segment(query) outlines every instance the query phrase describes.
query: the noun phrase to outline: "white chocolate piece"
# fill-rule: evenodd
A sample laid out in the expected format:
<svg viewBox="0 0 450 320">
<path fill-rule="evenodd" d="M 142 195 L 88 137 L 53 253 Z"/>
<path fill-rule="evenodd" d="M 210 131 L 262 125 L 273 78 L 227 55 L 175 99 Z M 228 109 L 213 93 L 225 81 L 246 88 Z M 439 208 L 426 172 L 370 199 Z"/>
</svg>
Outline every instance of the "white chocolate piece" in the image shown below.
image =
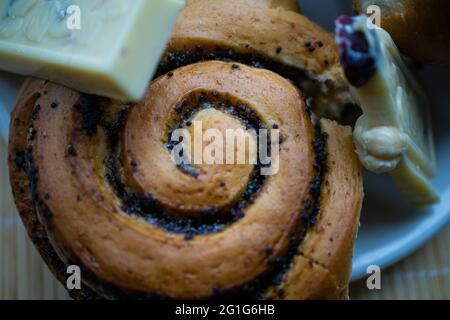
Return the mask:
<svg viewBox="0 0 450 320">
<path fill-rule="evenodd" d="M 397 48 L 389 34 L 379 27 L 375 32 L 376 37 L 367 36 L 370 45 L 375 45 L 374 41 L 378 41 L 381 51 L 377 59 L 377 71 L 366 84 L 359 88 L 351 87 L 352 92 L 358 101 L 363 111 L 363 115 L 356 123 L 354 137 L 357 152 L 364 166 L 369 170 L 377 173 L 386 172 L 390 173 L 407 196 L 416 204 L 425 205 L 437 202 L 439 197 L 431 182 L 436 170 L 436 163 L 428 100 L 404 63 Z M 358 30 L 368 34 L 366 19 L 361 17 L 358 21 Z"/>
<path fill-rule="evenodd" d="M 183 6 L 183 0 L 135 0 L 131 1 L 117 0 L 0 0 L 0 69 L 7 71 L 46 79 L 87 93 L 101 95 L 122 100 L 137 100 L 142 97 L 155 70 L 177 17 Z"/>
</svg>

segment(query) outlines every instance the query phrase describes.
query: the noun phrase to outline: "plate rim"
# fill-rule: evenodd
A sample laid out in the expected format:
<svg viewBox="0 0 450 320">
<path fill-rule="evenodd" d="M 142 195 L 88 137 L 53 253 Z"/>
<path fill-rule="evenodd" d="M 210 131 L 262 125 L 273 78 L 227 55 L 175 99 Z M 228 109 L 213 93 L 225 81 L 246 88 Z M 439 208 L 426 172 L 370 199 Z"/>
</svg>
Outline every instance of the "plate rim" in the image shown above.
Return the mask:
<svg viewBox="0 0 450 320">
<path fill-rule="evenodd" d="M 367 253 L 360 254 L 358 259 L 353 259 L 351 281 L 355 281 L 360 280 L 369 275 L 366 271 L 368 266 L 374 265 L 378 266 L 383 270 L 409 256 L 425 244 L 440 232 L 446 225 L 450 223 L 450 185 L 446 190 L 440 193 L 441 199 L 439 203 L 434 206 L 433 213 L 422 219 L 407 233 L 406 233 L 395 242 L 391 242 Z"/>
</svg>

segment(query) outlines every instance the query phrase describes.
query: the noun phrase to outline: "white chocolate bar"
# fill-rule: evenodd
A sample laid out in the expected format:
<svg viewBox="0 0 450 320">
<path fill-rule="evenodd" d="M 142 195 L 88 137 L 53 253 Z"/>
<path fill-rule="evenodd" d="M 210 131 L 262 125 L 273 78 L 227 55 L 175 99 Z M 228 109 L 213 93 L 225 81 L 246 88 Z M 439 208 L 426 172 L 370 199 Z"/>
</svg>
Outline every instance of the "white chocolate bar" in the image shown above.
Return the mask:
<svg viewBox="0 0 450 320">
<path fill-rule="evenodd" d="M 141 98 L 154 72 L 177 17 L 184 4 L 184 0 L 0 0 L 0 69 L 7 71 L 46 79 L 87 93 L 105 96 L 122 100 L 137 100 Z"/>
</svg>

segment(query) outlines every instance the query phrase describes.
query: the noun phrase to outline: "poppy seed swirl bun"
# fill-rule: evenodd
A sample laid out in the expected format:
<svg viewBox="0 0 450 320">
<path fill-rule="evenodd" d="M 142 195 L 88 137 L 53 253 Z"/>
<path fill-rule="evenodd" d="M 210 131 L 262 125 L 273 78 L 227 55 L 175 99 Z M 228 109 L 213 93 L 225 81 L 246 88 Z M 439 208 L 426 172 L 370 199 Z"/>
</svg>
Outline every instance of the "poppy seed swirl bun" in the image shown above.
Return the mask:
<svg viewBox="0 0 450 320">
<path fill-rule="evenodd" d="M 12 114 L 9 147 L 10 178 L 16 203 L 29 235 L 50 268 L 60 281 L 65 281 L 67 265 L 81 266 L 83 290 L 70 292 L 77 299 L 127 299 L 131 298 L 180 299 L 232 298 L 287 299 L 346 298 L 351 268 L 351 259 L 363 195 L 360 165 L 354 152 L 351 129 L 328 120 L 315 120 L 299 84 L 288 77 L 304 72 L 274 59 L 261 48 L 249 54 L 249 47 L 242 50 L 222 39 L 207 23 L 210 12 L 199 12 L 197 5 L 206 9 L 216 1 L 193 1 L 186 8 L 178 24 L 158 72 L 141 102 L 130 104 L 85 94 L 42 80 L 28 79 L 23 86 Z M 193 121 L 201 121 L 204 129 L 280 129 L 279 171 L 272 175 L 261 175 L 262 164 L 194 164 L 184 167 L 172 162 L 170 137 L 175 128 L 191 129 Z M 278 14 L 274 26 L 284 21 L 283 14 L 300 29 L 302 25 L 327 46 L 328 36 L 299 15 L 287 11 L 260 6 L 255 9 L 260 16 Z M 205 28 L 218 37 L 216 41 L 189 28 L 189 35 L 179 31 L 195 11 L 197 16 L 197 28 Z M 244 2 L 232 0 L 221 6 L 225 20 L 229 6 L 240 5 L 245 12 Z M 259 47 L 261 40 L 248 37 L 249 46 Z M 219 19 L 217 28 L 226 29 L 225 21 Z M 309 65 L 313 71 L 315 58 L 311 55 Z M 323 75 L 317 63 L 317 78 Z"/>
</svg>

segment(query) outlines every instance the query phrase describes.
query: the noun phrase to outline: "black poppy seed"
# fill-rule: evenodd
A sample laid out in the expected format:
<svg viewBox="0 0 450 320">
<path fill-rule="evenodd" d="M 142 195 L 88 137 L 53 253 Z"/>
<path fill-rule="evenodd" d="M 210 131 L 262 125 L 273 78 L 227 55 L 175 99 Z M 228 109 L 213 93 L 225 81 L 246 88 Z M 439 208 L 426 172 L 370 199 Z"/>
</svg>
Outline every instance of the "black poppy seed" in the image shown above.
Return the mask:
<svg viewBox="0 0 450 320">
<path fill-rule="evenodd" d="M 29 140 L 34 140 L 35 137 L 37 132 L 35 128 L 34 127 L 30 127 L 29 130 Z"/>
<path fill-rule="evenodd" d="M 34 108 L 32 112 L 32 119 L 33 121 L 37 120 L 39 112 L 40 112 L 41 107 L 38 103 Z"/>
<path fill-rule="evenodd" d="M 311 194 L 315 197 L 318 197 L 320 193 L 321 182 L 321 178 L 319 177 L 315 177 L 312 182 L 311 185 L 311 191 L 310 189 Z"/>
<path fill-rule="evenodd" d="M 40 210 L 43 217 L 47 220 L 48 220 L 52 219 L 53 215 L 51 211 L 45 206 L 41 206 Z"/>
<path fill-rule="evenodd" d="M 319 46 L 317 47 L 323 47 L 324 45 L 322 41 L 318 41 L 315 43 Z"/>
<path fill-rule="evenodd" d="M 290 240 L 290 245 L 293 246 L 298 246 L 300 243 L 301 239 L 295 235 L 291 237 Z"/>
<path fill-rule="evenodd" d="M 89 137 L 93 136 L 97 134 L 97 127 L 101 121 L 104 113 L 103 106 L 105 100 L 97 96 L 83 94 L 79 102 L 74 108 L 80 113 L 81 117 L 81 127 Z"/>
<path fill-rule="evenodd" d="M 203 102 L 200 104 L 200 108 L 203 109 L 209 109 L 213 107 L 213 104 L 209 102 Z"/>
<path fill-rule="evenodd" d="M 282 47 L 277 47 L 276 49 L 276 53 L 279 54 L 282 52 Z"/>
<path fill-rule="evenodd" d="M 309 217 L 309 215 L 307 211 L 305 210 L 301 212 L 300 215 L 300 219 L 304 221 L 308 221 Z"/>
<path fill-rule="evenodd" d="M 169 77 L 173 77 L 174 73 L 172 72 L 170 72 L 166 75 Z"/>
<path fill-rule="evenodd" d="M 280 256 L 281 257 L 276 257 L 275 260 L 275 264 L 277 267 L 281 267 L 283 266 L 285 262 L 285 258 Z"/>
<path fill-rule="evenodd" d="M 309 199 L 308 198 L 305 202 L 304 208 L 305 210 L 309 210 L 311 207 L 311 200 Z"/>
<path fill-rule="evenodd" d="M 183 99 L 182 101 L 175 106 L 175 110 L 177 113 L 181 113 L 184 107 L 185 108 L 188 104 L 189 103 L 187 99 Z"/>
<path fill-rule="evenodd" d="M 310 228 L 316 225 L 317 223 L 317 216 L 313 216 L 311 217 L 310 217 L 308 222 L 309 224 L 309 228 Z"/>
<path fill-rule="evenodd" d="M 52 102 L 51 104 L 51 108 L 54 109 L 56 109 L 58 107 L 58 103 L 56 102 Z"/>
<path fill-rule="evenodd" d="M 216 208 L 204 208 L 206 209 L 202 209 L 204 210 L 202 211 L 205 216 L 213 216 L 217 214 L 218 213 L 218 209 Z"/>
<path fill-rule="evenodd" d="M 264 253 L 265 253 L 269 255 L 273 253 L 273 247 L 269 246 L 268 245 L 265 249 L 264 247 Z"/>
<path fill-rule="evenodd" d="M 260 69 L 258 68 L 263 68 L 263 64 L 261 62 L 257 61 L 253 61 L 251 64 L 252 67 L 256 68 Z"/>
<path fill-rule="evenodd" d="M 233 49 L 230 49 L 226 50 L 225 54 L 228 58 L 232 58 L 236 55 L 236 51 Z"/>
<path fill-rule="evenodd" d="M 239 65 L 235 64 L 232 64 L 232 69 L 234 70 L 239 69 Z"/>
<path fill-rule="evenodd" d="M 37 244 L 41 242 L 43 240 L 41 235 L 33 235 L 31 238 L 31 239 L 33 243 L 33 244 Z"/>
<path fill-rule="evenodd" d="M 237 209 L 233 209 L 232 211 L 232 215 L 235 220 L 243 218 L 245 215 L 245 213 L 241 210 Z"/>
<path fill-rule="evenodd" d="M 272 279 L 272 284 L 276 285 L 280 285 L 282 282 L 284 275 L 284 273 L 279 273 L 275 275 Z"/>
<path fill-rule="evenodd" d="M 68 154 L 73 157 L 75 157 L 79 154 L 78 153 L 76 149 L 73 145 L 69 145 L 67 149 Z"/>
<path fill-rule="evenodd" d="M 15 163 L 17 167 L 24 169 L 26 164 L 25 156 L 24 152 L 17 152 L 15 156 Z"/>
<path fill-rule="evenodd" d="M 50 260 L 55 261 L 55 260 L 58 261 L 59 259 L 59 257 L 57 253 L 56 253 L 51 245 L 48 245 L 47 248 L 44 253 Z"/>
<path fill-rule="evenodd" d="M 318 214 L 320 211 L 320 205 L 316 202 L 313 206 L 312 213 L 314 214 Z"/>
</svg>

